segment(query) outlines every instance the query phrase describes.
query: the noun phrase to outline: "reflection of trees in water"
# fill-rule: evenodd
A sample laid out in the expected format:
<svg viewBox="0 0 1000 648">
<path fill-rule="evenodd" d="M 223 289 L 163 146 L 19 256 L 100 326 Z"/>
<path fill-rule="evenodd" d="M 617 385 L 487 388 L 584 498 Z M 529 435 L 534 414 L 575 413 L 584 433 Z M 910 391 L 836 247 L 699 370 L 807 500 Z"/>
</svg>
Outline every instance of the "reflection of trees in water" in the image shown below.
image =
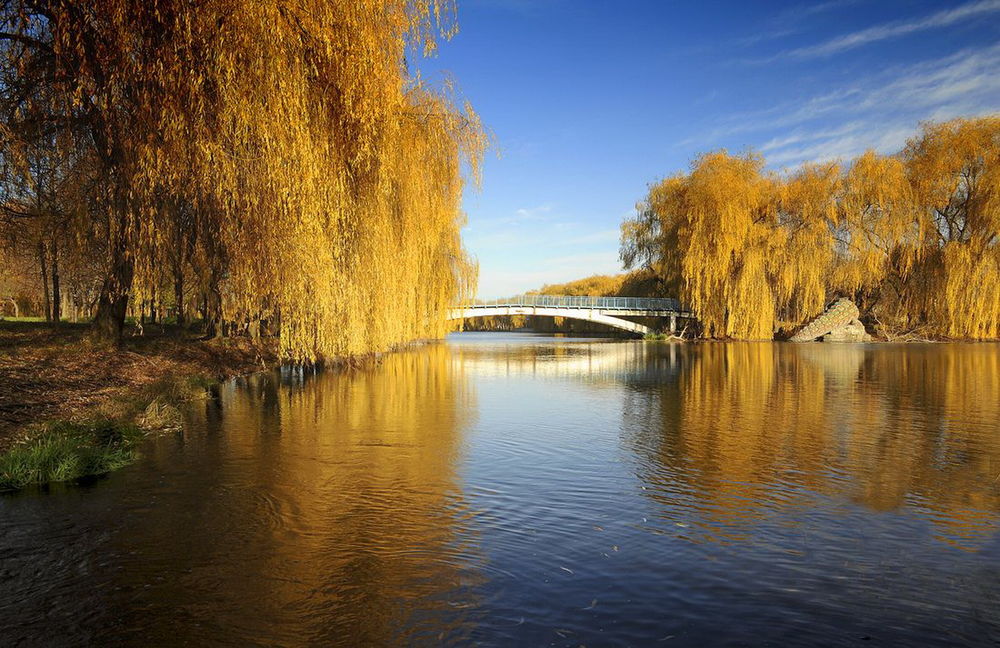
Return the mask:
<svg viewBox="0 0 1000 648">
<path fill-rule="evenodd" d="M 288 377 L 260 376 L 222 389 L 222 418 L 201 421 L 212 472 L 197 477 L 201 482 L 180 517 L 179 535 L 195 534 L 200 542 L 199 553 L 177 552 L 171 572 L 189 575 L 166 587 L 181 616 L 191 609 L 211 608 L 221 624 L 238 623 L 246 635 L 283 642 L 364 645 L 461 642 L 469 636 L 480 605 L 476 591 L 483 565 L 456 474 L 464 429 L 476 404 L 446 346 L 432 346 L 413 352 L 388 355 L 376 368 L 356 372 L 322 373 L 288 386 Z M 161 515 L 145 518 L 149 524 L 160 524 L 177 516 Z M 139 529 L 138 533 L 161 534 L 163 529 Z"/>
<path fill-rule="evenodd" d="M 743 524 L 759 519 L 766 510 L 808 505 L 817 494 L 846 494 L 873 510 L 896 510 L 908 501 L 934 521 L 943 537 L 963 544 L 992 535 L 1000 501 L 1000 347 L 993 345 L 878 346 L 735 343 L 690 345 L 682 348 L 680 380 L 657 387 L 634 383 L 627 397 L 624 429 L 631 431 L 628 441 L 644 460 L 645 477 L 659 486 L 663 504 L 698 509 L 718 534 L 731 534 Z"/>
</svg>

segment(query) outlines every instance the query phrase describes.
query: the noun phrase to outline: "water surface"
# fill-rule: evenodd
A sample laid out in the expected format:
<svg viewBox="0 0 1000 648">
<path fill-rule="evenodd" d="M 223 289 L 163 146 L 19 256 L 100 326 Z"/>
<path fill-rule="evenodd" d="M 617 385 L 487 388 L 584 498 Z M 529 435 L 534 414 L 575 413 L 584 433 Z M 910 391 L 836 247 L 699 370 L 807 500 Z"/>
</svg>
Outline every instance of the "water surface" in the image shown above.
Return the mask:
<svg viewBox="0 0 1000 648">
<path fill-rule="evenodd" d="M 275 374 L 231 383 L 187 413 L 187 428 L 152 439 L 138 464 L 93 483 L 0 497 L 0 645 L 498 645 L 502 646 L 729 645 L 992 645 L 1000 641 L 1000 349 L 995 345 L 676 344 L 467 332 L 442 343 L 387 357 L 376 369 L 338 374 Z"/>
</svg>

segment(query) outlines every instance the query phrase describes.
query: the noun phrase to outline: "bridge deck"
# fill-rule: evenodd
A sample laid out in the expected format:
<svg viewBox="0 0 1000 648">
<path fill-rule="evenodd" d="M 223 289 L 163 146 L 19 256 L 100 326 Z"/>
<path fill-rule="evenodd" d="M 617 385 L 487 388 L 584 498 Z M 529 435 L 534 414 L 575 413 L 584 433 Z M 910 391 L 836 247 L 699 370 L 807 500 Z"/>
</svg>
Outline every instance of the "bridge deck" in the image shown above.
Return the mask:
<svg viewBox="0 0 1000 648">
<path fill-rule="evenodd" d="M 623 315 L 645 315 L 656 316 L 675 315 L 683 317 L 691 317 L 691 312 L 676 299 L 668 298 L 604 297 L 581 296 L 527 295 L 519 295 L 514 297 L 491 300 L 481 300 L 465 304 L 461 308 L 465 309 L 511 307 L 534 307 L 580 309 L 594 309 L 604 311 L 618 311 Z"/>
</svg>

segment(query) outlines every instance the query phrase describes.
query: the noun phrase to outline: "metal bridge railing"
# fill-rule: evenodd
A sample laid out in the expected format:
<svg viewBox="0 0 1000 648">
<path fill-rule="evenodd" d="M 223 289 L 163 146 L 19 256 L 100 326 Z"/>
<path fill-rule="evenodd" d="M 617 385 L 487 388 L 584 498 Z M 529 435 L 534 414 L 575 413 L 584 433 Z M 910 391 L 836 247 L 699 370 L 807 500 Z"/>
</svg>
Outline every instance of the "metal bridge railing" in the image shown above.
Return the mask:
<svg viewBox="0 0 1000 648">
<path fill-rule="evenodd" d="M 669 298 L 607 297 L 576 296 L 537 295 L 530 294 L 491 300 L 478 300 L 462 305 L 467 308 L 484 307 L 504 307 L 539 306 L 561 308 L 589 308 L 607 310 L 634 310 L 657 311 L 672 311 L 681 312 L 686 310 L 677 299 Z"/>
</svg>

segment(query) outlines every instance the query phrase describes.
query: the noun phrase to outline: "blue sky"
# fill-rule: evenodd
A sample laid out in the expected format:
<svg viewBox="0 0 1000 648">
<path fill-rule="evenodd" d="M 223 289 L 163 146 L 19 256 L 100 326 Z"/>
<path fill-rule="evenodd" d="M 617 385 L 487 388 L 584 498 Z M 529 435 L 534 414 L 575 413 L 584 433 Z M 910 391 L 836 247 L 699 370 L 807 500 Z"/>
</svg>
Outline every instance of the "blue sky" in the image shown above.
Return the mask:
<svg viewBox="0 0 1000 648">
<path fill-rule="evenodd" d="M 439 82 L 446 74 L 456 81 L 460 96 L 470 100 L 495 138 L 498 150 L 487 155 L 481 192 L 466 191 L 464 242 L 480 264 L 480 297 L 500 296 L 593 274 L 618 272 L 618 227 L 653 181 L 685 169 L 697 153 L 722 148 L 736 152 L 752 148 L 765 154 L 771 168 L 790 168 L 806 160 L 849 159 L 867 148 L 894 153 L 914 132 L 920 120 L 1000 112 L 1000 0 L 937 2 L 914 0 L 820 0 L 816 2 L 669 0 L 458 0 L 459 33 L 419 66 L 425 79 Z"/>
</svg>

